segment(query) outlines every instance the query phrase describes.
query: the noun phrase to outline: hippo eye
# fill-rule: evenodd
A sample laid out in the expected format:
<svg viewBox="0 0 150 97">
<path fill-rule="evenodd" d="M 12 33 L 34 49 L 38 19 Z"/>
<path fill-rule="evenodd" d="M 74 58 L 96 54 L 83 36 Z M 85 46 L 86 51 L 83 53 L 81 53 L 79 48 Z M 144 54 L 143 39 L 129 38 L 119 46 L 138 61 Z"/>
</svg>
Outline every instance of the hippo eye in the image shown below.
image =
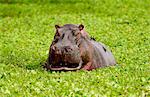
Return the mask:
<svg viewBox="0 0 150 97">
<path fill-rule="evenodd" d="M 73 36 L 77 36 L 79 33 L 77 31 L 73 30 L 72 32 Z"/>
<path fill-rule="evenodd" d="M 77 31 L 73 30 L 72 31 L 73 36 L 75 36 L 75 32 Z"/>
</svg>

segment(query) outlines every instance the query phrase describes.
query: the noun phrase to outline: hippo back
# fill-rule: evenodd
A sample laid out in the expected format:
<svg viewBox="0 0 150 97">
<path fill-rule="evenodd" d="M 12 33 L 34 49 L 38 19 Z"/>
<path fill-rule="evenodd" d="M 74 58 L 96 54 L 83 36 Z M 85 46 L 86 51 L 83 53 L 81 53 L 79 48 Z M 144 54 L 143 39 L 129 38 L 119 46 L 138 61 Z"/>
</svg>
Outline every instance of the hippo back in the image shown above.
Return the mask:
<svg viewBox="0 0 150 97">
<path fill-rule="evenodd" d="M 92 46 L 93 44 L 94 52 L 93 57 L 95 58 L 96 62 L 96 66 L 94 66 L 95 68 L 108 66 L 116 64 L 115 58 L 114 57 L 110 50 L 102 43 L 94 41 L 95 40 L 91 40 Z"/>
</svg>

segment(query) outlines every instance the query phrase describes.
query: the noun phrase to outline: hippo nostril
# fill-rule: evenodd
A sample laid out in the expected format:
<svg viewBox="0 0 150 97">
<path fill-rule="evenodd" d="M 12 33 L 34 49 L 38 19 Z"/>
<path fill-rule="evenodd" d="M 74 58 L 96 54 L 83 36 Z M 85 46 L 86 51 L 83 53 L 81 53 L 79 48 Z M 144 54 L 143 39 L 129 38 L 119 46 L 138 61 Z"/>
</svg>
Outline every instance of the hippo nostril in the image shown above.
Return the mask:
<svg viewBox="0 0 150 97">
<path fill-rule="evenodd" d="M 73 49 L 69 46 L 65 46 L 62 48 L 66 51 L 64 52 L 69 52 Z"/>
<path fill-rule="evenodd" d="M 64 48 L 65 52 L 68 52 L 67 48 Z"/>
<path fill-rule="evenodd" d="M 68 48 L 64 48 L 65 52 L 69 52 L 71 50 Z"/>
</svg>

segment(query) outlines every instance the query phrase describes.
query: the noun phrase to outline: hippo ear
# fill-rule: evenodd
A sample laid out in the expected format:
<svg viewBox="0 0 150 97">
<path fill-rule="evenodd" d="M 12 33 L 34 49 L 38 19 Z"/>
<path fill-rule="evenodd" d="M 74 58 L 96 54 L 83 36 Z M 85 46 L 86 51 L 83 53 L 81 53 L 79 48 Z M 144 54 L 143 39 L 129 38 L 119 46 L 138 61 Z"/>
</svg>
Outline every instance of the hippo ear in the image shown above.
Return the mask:
<svg viewBox="0 0 150 97">
<path fill-rule="evenodd" d="M 80 31 L 84 29 L 84 25 L 80 24 L 79 27 L 79 29 Z"/>
<path fill-rule="evenodd" d="M 57 29 L 61 27 L 59 25 L 55 25 L 56 30 Z"/>
</svg>

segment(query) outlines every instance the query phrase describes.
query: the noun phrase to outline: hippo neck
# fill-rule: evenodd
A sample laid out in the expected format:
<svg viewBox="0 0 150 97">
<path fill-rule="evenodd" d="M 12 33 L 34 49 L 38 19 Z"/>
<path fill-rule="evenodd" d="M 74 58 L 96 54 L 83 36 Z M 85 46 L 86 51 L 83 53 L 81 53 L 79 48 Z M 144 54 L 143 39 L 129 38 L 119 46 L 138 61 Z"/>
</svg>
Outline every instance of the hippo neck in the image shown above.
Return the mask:
<svg viewBox="0 0 150 97">
<path fill-rule="evenodd" d="M 86 44 L 90 43 L 90 39 L 91 38 L 87 37 L 82 36 L 78 41 L 78 45 L 79 47 L 81 46 L 88 45 Z"/>
<path fill-rule="evenodd" d="M 83 37 L 89 38 L 89 34 L 84 30 L 82 30 L 81 33 Z"/>
</svg>

